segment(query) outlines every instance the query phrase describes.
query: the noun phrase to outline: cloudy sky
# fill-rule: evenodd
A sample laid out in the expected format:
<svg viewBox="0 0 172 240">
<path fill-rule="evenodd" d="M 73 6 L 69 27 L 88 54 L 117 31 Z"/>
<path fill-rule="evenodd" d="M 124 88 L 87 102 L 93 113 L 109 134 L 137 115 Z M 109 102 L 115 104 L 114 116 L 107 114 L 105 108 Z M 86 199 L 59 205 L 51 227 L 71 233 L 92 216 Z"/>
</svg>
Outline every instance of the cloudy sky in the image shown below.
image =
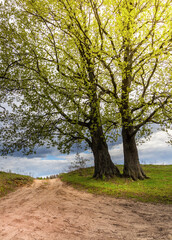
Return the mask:
<svg viewBox="0 0 172 240">
<path fill-rule="evenodd" d="M 15 154 L 15 156 L 0 157 L 0 171 L 7 171 L 11 170 L 13 172 L 22 174 L 26 174 L 30 175 L 34 177 L 50 175 L 68 171 L 69 166 L 74 159 L 76 154 L 74 153 L 67 155 L 63 155 L 58 152 L 55 148 L 47 149 L 43 147 L 38 150 L 36 155 L 28 156 L 21 156 L 21 154 Z M 166 133 L 161 131 L 157 131 L 153 133 L 151 140 L 143 144 L 138 146 L 139 151 L 140 161 L 143 164 L 161 164 L 165 165 L 168 164 L 172 164 L 172 146 L 166 143 L 168 141 L 168 137 Z M 122 144 L 116 144 L 109 149 L 113 162 L 117 164 L 123 164 Z M 87 151 L 88 152 L 82 152 L 80 155 L 90 160 L 88 164 L 89 166 L 93 165 L 93 157 L 91 152 Z"/>
</svg>

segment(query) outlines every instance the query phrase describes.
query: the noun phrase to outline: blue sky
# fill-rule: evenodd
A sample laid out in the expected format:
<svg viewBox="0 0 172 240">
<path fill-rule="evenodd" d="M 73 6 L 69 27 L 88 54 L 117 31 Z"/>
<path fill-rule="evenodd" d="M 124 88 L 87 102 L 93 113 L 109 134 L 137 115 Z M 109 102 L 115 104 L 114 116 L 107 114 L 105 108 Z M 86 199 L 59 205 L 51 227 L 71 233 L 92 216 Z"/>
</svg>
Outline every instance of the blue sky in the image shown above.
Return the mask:
<svg viewBox="0 0 172 240">
<path fill-rule="evenodd" d="M 34 177 L 50 175 L 68 171 L 68 169 L 71 163 L 75 158 L 75 152 L 68 155 L 64 155 L 54 148 L 48 149 L 42 147 L 38 149 L 38 150 L 36 155 L 27 156 L 23 156 L 19 153 L 14 156 L 0 157 L 0 171 L 6 171 L 10 170 L 15 173 L 26 174 L 30 175 Z M 166 133 L 161 131 L 157 131 L 152 134 L 151 140 L 141 145 L 138 145 L 140 161 L 143 164 L 172 164 L 172 146 L 166 143 L 168 141 L 168 137 Z M 122 144 L 116 144 L 109 149 L 113 162 L 117 164 L 123 164 L 123 153 Z M 93 165 L 93 157 L 91 152 L 87 151 L 88 152 L 82 152 L 79 154 L 85 158 L 90 159 L 88 166 Z"/>
</svg>

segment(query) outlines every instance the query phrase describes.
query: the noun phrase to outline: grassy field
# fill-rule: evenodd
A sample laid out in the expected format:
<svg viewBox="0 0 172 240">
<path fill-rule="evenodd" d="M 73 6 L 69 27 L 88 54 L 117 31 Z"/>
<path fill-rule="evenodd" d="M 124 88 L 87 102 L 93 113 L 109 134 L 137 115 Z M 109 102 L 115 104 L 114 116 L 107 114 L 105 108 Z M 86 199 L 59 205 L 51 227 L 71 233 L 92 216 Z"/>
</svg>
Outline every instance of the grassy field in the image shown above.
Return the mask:
<svg viewBox="0 0 172 240">
<path fill-rule="evenodd" d="M 109 195 L 113 197 L 131 199 L 133 199 L 144 202 L 161 203 L 168 204 L 172 204 L 172 165 L 142 165 L 143 168 L 147 175 L 151 179 L 147 179 L 142 181 L 134 181 L 130 179 L 120 178 L 115 178 L 108 180 L 98 180 L 92 179 L 93 172 L 93 168 L 82 169 L 82 171 L 78 171 L 78 170 L 60 175 L 61 180 L 66 182 L 78 189 L 86 190 L 91 193 L 98 194 Z M 122 166 L 118 166 L 121 172 L 122 172 Z"/>
<path fill-rule="evenodd" d="M 33 182 L 33 178 L 29 176 L 26 176 L 12 173 L 8 173 L 0 171 L 0 197 L 5 196 L 6 194 L 15 190 L 19 187 L 27 184 L 31 184 Z"/>
</svg>

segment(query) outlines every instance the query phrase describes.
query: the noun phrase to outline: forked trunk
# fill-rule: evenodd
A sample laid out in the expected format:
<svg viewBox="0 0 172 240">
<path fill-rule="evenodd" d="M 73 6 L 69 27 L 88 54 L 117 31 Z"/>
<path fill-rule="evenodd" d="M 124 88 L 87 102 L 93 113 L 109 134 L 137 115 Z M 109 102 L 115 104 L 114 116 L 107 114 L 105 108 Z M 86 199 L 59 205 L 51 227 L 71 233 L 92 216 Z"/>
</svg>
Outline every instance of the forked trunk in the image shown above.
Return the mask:
<svg viewBox="0 0 172 240">
<path fill-rule="evenodd" d="M 139 162 L 139 159 L 138 152 L 135 139 L 135 135 L 132 135 L 133 130 L 132 127 L 126 127 L 128 128 L 123 127 L 122 131 L 123 143 L 124 161 L 124 163 L 123 176 L 126 177 L 132 178 L 134 180 L 140 179 L 141 180 L 145 179 L 147 177 L 143 171 Z"/>
<path fill-rule="evenodd" d="M 104 176 L 108 178 L 110 178 L 114 176 L 121 176 L 120 172 L 117 167 L 116 167 L 112 161 L 109 153 L 108 148 L 105 137 L 103 136 L 103 132 L 100 126 L 94 133 L 92 136 L 92 145 L 91 147 L 93 152 L 94 158 L 94 162 L 95 166 L 94 169 L 94 173 L 93 177 L 97 179 L 99 178 L 102 179 L 103 177 Z"/>
</svg>

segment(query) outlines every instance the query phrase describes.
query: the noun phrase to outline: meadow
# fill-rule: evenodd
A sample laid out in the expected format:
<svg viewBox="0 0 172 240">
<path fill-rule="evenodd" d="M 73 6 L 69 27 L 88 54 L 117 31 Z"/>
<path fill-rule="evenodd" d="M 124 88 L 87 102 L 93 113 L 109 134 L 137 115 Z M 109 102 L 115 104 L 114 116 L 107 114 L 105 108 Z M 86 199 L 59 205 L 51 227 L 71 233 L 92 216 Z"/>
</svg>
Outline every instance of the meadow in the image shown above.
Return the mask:
<svg viewBox="0 0 172 240">
<path fill-rule="evenodd" d="M 93 168 L 80 169 L 67 173 L 61 174 L 60 177 L 62 181 L 66 182 L 76 188 L 81 190 L 85 190 L 91 193 L 97 194 L 101 194 L 119 198 L 131 199 L 144 202 L 159 203 L 168 204 L 172 204 L 172 165 L 141 165 L 149 178 L 142 181 L 141 180 L 137 181 L 133 181 L 132 179 L 123 178 L 119 178 L 115 177 L 111 179 L 96 180 L 92 178 L 93 172 Z M 118 167 L 122 173 L 122 167 L 124 166 L 119 165 Z"/>
<path fill-rule="evenodd" d="M 18 188 L 25 185 L 29 185 L 33 182 L 33 178 L 29 176 L 21 175 L 13 173 L 8 172 L 8 173 L 1 171 L 0 172 L 0 197 L 4 196 L 10 192 L 12 192 L 16 190 Z"/>
</svg>

